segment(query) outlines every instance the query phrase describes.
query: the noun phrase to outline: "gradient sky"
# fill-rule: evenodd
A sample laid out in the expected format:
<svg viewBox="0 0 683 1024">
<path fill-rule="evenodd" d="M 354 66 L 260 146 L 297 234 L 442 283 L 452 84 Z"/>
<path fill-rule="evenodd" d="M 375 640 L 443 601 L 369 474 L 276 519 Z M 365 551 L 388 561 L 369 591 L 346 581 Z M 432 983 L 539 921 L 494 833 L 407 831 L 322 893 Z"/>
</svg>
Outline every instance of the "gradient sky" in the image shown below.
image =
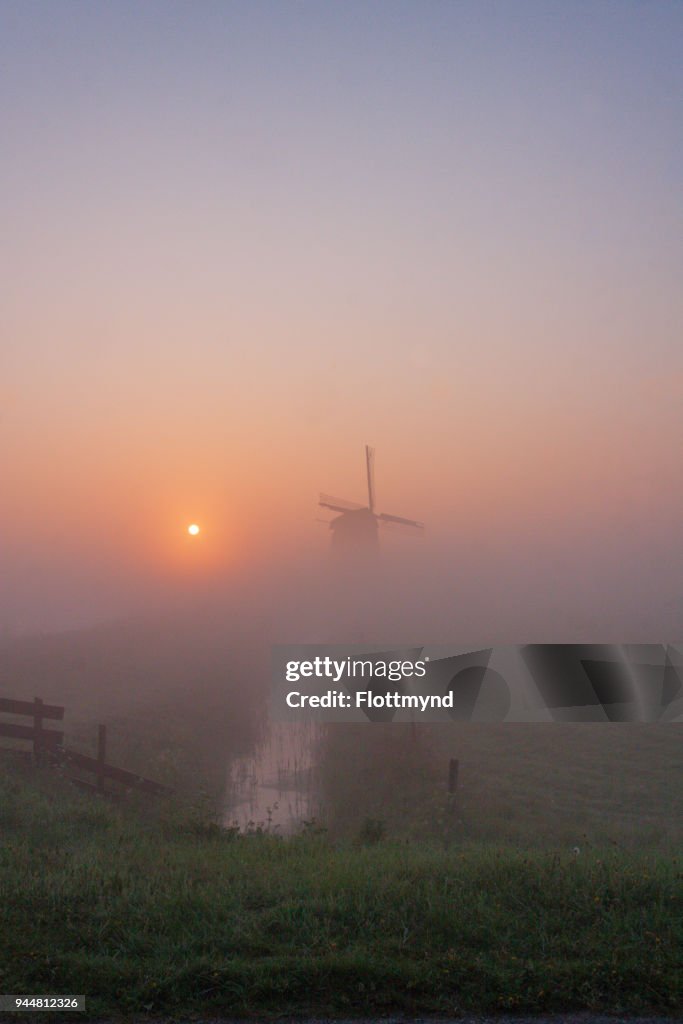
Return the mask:
<svg viewBox="0 0 683 1024">
<path fill-rule="evenodd" d="M 4 574 L 0 629 L 11 632 L 76 625 L 156 602 L 206 576 L 222 578 L 323 552 L 328 533 L 316 520 L 318 490 L 363 499 L 363 444 L 376 445 L 379 509 L 427 521 L 424 557 L 456 570 L 464 551 L 478 553 L 481 575 L 534 551 L 534 564 L 567 566 L 604 600 L 628 587 L 674 600 L 683 592 L 683 287 L 683 5 L 677 2 L 440 2 L 44 3 L 3 1 L 0 7 L 0 200 L 2 207 L 1 519 Z M 205 527 L 199 543 L 188 542 L 183 530 L 193 520 Z"/>
</svg>

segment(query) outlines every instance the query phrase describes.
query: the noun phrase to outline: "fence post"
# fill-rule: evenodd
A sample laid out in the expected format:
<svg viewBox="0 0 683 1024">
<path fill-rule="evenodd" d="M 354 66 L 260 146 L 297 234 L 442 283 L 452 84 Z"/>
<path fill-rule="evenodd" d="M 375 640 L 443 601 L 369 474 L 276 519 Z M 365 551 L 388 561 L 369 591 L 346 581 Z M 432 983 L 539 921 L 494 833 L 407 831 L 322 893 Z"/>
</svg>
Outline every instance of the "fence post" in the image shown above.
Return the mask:
<svg viewBox="0 0 683 1024">
<path fill-rule="evenodd" d="M 33 749 L 34 758 L 38 764 L 43 761 L 45 748 L 43 736 L 43 700 L 34 696 L 34 708 L 33 712 L 34 726 Z"/>
<path fill-rule="evenodd" d="M 458 793 L 458 772 L 460 768 L 460 761 L 456 758 L 452 758 L 449 762 L 449 795 L 454 801 Z"/>
<path fill-rule="evenodd" d="M 450 758 L 448 766 L 447 785 L 446 818 L 444 830 L 444 843 L 447 849 L 456 833 L 456 828 L 459 823 L 457 817 L 457 794 L 459 763 L 458 759 Z"/>
<path fill-rule="evenodd" d="M 448 800 L 452 811 L 455 812 L 457 799 L 458 778 L 459 770 L 459 760 L 454 758 L 449 759 L 448 780 Z"/>
<path fill-rule="evenodd" d="M 106 726 L 101 723 L 98 727 L 97 770 L 97 788 L 99 793 L 103 794 L 105 790 L 105 776 L 106 746 Z"/>
</svg>

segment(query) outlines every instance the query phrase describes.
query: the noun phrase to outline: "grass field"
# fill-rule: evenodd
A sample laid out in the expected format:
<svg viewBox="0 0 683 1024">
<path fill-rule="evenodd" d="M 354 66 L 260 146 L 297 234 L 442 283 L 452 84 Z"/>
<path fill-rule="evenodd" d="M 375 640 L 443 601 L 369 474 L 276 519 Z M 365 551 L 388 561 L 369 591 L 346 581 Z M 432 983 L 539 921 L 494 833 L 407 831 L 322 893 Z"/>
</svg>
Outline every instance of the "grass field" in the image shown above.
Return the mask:
<svg viewBox="0 0 683 1024">
<path fill-rule="evenodd" d="M 54 776 L 4 767 L 0 776 L 0 989 L 5 992 L 85 992 L 91 1014 L 246 1014 L 307 1013 L 556 1011 L 569 1009 L 674 1014 L 683 1011 L 683 880 L 680 862 L 670 849 L 627 850 L 594 846 L 576 855 L 569 849 L 534 849 L 489 843 L 420 841 L 334 842 L 323 834 L 306 834 L 286 840 L 266 835 L 237 836 L 210 827 L 180 808 L 160 808 L 153 818 L 79 795 Z"/>
<path fill-rule="evenodd" d="M 389 835 L 439 838 L 447 821 L 446 781 L 450 756 L 460 761 L 456 833 L 459 840 L 549 848 L 600 847 L 613 845 L 625 849 L 669 849 L 683 847 L 683 729 L 676 725 L 638 724 L 489 724 L 455 723 L 446 725 L 423 725 L 413 734 L 408 726 L 333 726 L 327 734 L 322 765 L 322 788 L 335 834 L 352 837 L 365 817 L 384 820 Z"/>
</svg>

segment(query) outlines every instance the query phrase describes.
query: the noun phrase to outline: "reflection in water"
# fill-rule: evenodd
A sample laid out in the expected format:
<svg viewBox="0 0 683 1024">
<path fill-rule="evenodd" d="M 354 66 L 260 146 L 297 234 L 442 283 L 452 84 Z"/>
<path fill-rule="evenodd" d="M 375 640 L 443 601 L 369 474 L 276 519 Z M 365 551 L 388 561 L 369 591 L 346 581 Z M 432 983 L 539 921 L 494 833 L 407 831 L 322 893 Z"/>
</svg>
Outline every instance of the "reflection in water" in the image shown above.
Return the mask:
<svg viewBox="0 0 683 1024">
<path fill-rule="evenodd" d="M 320 729 L 315 723 L 307 722 L 271 723 L 266 735 L 251 755 L 234 759 L 228 767 L 225 825 L 237 824 L 243 829 L 258 827 L 284 835 L 297 831 L 303 822 L 319 815 L 316 780 L 316 758 Z"/>
</svg>

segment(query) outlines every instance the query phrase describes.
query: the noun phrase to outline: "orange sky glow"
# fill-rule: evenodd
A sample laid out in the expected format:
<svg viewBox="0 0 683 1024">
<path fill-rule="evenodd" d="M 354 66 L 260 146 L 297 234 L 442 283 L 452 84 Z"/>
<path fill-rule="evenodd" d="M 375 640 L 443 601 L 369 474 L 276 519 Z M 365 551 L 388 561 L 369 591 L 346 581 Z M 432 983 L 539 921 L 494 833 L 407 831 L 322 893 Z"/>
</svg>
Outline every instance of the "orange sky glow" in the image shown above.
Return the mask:
<svg viewBox="0 0 683 1024">
<path fill-rule="evenodd" d="M 1 112 L 5 117 L 5 278 L 0 521 L 9 589 L 0 607 L 2 629 L 61 628 L 159 601 L 171 590 L 323 558 L 330 537 L 317 506 L 318 491 L 364 500 L 363 445 L 375 445 L 378 508 L 428 524 L 422 545 L 389 537 L 385 548 L 456 574 L 463 557 L 514 559 L 516 551 L 534 551 L 546 569 L 572 553 L 593 574 L 680 596 L 683 399 L 679 114 L 672 99 L 681 75 L 675 44 L 681 11 L 662 4 L 644 29 L 636 8 L 605 7 L 600 15 L 573 4 L 562 32 L 529 3 L 510 27 L 502 9 L 474 5 L 386 6 L 379 20 L 357 5 L 280 7 L 266 20 L 262 9 L 193 8 L 122 5 L 75 9 L 73 19 L 13 6 Z"/>
</svg>

